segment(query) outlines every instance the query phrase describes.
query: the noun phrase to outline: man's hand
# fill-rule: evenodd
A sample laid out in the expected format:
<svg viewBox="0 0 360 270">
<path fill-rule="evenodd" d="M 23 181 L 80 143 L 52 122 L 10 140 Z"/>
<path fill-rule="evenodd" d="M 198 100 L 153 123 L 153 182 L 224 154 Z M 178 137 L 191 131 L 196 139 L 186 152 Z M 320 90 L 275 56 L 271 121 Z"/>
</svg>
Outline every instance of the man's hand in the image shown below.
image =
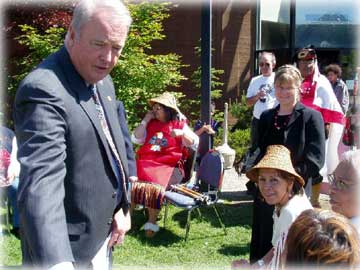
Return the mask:
<svg viewBox="0 0 360 270">
<path fill-rule="evenodd" d="M 136 176 L 130 176 L 129 179 L 131 183 L 133 183 L 137 181 L 138 179 L 138 177 Z"/>
<path fill-rule="evenodd" d="M 212 128 L 211 125 L 203 125 L 203 127 L 202 127 L 204 131 L 208 134 L 213 135 L 211 134 L 215 134 L 215 132 Z"/>
<path fill-rule="evenodd" d="M 125 216 L 122 209 L 120 209 L 115 215 L 113 220 L 112 227 L 111 237 L 108 244 L 109 249 L 115 245 L 119 245 L 123 243 L 125 236 L 126 232 L 128 232 L 131 228 L 131 220 L 129 211 Z"/>
</svg>

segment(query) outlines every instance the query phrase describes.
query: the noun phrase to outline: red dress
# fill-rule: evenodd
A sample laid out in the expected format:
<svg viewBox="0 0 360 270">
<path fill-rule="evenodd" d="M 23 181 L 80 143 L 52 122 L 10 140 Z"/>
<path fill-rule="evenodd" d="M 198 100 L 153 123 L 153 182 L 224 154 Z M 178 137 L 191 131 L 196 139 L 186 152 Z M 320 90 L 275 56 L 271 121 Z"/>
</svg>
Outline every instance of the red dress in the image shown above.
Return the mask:
<svg viewBox="0 0 360 270">
<path fill-rule="evenodd" d="M 182 144 L 182 137 L 171 137 L 171 131 L 174 129 L 183 129 L 185 122 L 174 120 L 166 123 L 155 120 L 151 120 L 148 124 L 146 129 L 147 133 L 144 144 L 140 148 L 137 153 L 137 173 L 139 181 L 134 184 L 132 190 L 132 201 L 137 204 L 141 204 L 151 208 L 160 209 L 166 187 L 167 187 L 175 168 L 179 168 L 183 172 L 182 167 L 178 166 L 185 157 L 185 149 Z"/>
</svg>

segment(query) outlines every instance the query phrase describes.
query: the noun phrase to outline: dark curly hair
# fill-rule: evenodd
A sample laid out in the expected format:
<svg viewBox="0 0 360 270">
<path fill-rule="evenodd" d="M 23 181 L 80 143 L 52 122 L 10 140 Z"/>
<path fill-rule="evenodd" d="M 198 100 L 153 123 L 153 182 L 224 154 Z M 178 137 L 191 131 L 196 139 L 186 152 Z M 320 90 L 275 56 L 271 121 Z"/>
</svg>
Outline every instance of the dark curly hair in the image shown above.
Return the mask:
<svg viewBox="0 0 360 270">
<path fill-rule="evenodd" d="M 325 67 L 325 74 L 329 74 L 327 73 L 332 72 L 339 78 L 340 78 L 342 74 L 342 70 L 340 66 L 336 64 L 331 64 Z"/>
</svg>

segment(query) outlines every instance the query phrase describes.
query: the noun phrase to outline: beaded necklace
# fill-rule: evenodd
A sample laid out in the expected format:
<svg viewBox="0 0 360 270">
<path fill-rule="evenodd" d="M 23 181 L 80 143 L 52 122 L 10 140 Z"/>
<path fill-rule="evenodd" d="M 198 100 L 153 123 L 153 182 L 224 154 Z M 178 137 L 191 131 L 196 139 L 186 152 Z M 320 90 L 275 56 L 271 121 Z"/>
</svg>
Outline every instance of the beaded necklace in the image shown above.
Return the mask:
<svg viewBox="0 0 360 270">
<path fill-rule="evenodd" d="M 278 130 L 279 130 L 286 127 L 290 119 L 292 114 L 280 116 L 281 117 L 285 120 L 281 123 L 282 122 L 278 120 L 279 116 L 279 110 L 276 110 L 276 112 L 274 118 L 274 127 Z"/>
</svg>

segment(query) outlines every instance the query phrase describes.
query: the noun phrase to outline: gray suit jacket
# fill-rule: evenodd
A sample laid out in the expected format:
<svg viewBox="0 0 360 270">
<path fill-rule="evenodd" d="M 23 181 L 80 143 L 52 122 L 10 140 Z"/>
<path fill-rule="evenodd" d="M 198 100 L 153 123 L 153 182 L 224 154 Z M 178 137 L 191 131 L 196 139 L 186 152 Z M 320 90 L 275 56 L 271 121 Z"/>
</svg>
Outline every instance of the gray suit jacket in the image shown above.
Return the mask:
<svg viewBox="0 0 360 270">
<path fill-rule="evenodd" d="M 28 265 L 36 265 L 36 269 L 65 261 L 74 261 L 77 265 L 86 266 L 90 264 L 91 260 L 103 243 L 109 233 L 114 209 L 121 207 L 127 212 L 130 201 L 123 191 L 127 185 L 128 167 L 124 141 L 118 119 L 116 102 L 113 84 L 109 75 L 96 85 L 107 117 L 110 129 L 125 170 L 125 176 L 118 181 L 116 177 L 112 154 L 102 130 L 91 93 L 83 80 L 72 64 L 67 50 L 63 47 L 45 60 L 21 82 L 16 96 L 14 118 L 19 147 L 18 156 L 21 166 L 20 180 L 18 198 L 22 236 L 23 264 Z"/>
<path fill-rule="evenodd" d="M 118 100 L 117 103 L 117 108 L 119 120 L 119 122 L 124 140 L 126 149 L 128 164 L 129 176 L 137 176 L 136 161 L 133 146 L 131 139 L 131 136 L 128 128 L 127 121 L 127 117 L 123 102 Z"/>
</svg>

